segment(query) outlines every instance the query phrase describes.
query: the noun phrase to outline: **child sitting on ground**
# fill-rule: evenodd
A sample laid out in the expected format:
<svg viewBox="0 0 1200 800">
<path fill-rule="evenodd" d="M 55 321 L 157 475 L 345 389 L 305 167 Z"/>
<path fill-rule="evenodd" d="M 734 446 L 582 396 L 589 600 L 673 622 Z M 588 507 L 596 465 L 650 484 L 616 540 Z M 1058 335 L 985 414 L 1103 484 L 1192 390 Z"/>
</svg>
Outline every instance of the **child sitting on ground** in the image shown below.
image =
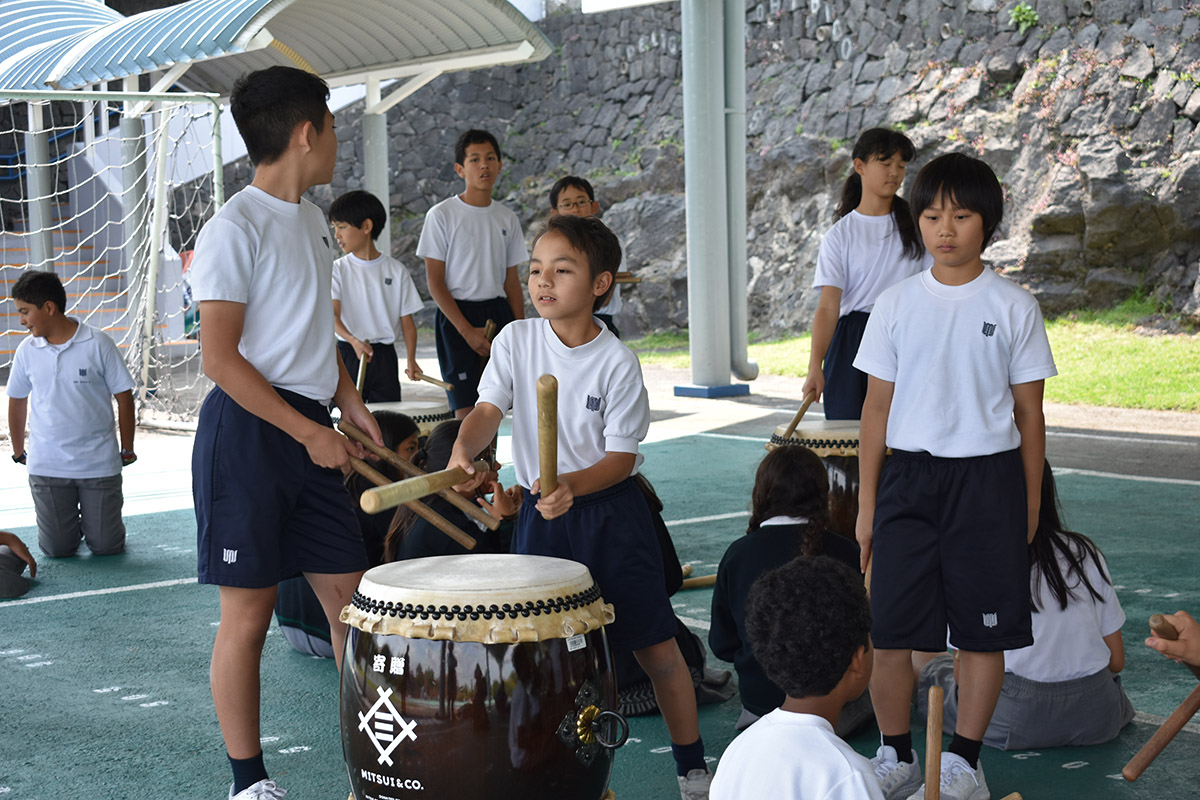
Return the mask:
<svg viewBox="0 0 1200 800">
<path fill-rule="evenodd" d="M 124 551 L 126 532 L 122 517 L 123 498 L 121 469 L 137 460 L 133 448 L 136 420 L 132 391 L 134 383 L 113 341 L 106 333 L 65 315 L 66 293 L 56 273 L 28 269 L 13 285 L 12 295 L 20 321 L 31 333 L 17 347 L 8 381 L 9 427 L 14 462 L 26 465 L 37 520 L 39 549 L 52 558 L 72 557 L 83 540 L 94 555 L 111 555 Z M 25 452 L 26 420 L 31 411 L 32 450 Z M 120 447 L 114 431 L 112 405 L 114 397 L 117 404 Z"/>
<path fill-rule="evenodd" d="M 389 254 L 382 254 L 375 245 L 387 222 L 387 212 L 381 201 L 369 192 L 357 190 L 341 194 L 330 206 L 330 219 L 333 224 L 335 239 L 346 254 L 333 263 L 332 285 L 335 331 L 338 338 L 338 351 L 350 375 L 357 377 L 360 357 L 368 360 L 361 393 L 364 402 L 401 401 L 396 343 L 403 337 L 407 361 L 406 374 L 413 381 L 422 370 L 416 360 L 417 330 L 412 316 L 423 308 L 424 304 L 406 267 Z"/>
<path fill-rule="evenodd" d="M 998 702 L 983 740 L 985 744 L 1003 750 L 1095 745 L 1113 740 L 1135 713 L 1118 677 L 1126 659 L 1120 632 L 1125 618 L 1100 550 L 1087 536 L 1063 529 L 1054 479 L 1048 462 L 1043 471 L 1040 518 L 1037 533 L 1030 546 L 1033 646 L 1005 652 L 1005 677 Z M 940 685 L 945 689 L 944 729 L 954 730 L 958 705 L 953 656 L 939 655 L 921 669 L 919 698 L 925 698 L 930 685 Z"/>
<path fill-rule="evenodd" d="M 798 446 L 782 446 L 765 455 L 757 470 L 752 497 L 752 511 L 746 535 L 732 542 L 721 560 L 713 593 L 709 644 L 716 656 L 735 665 L 743 709 L 735 727 L 741 731 L 785 701 L 785 691 L 769 679 L 755 657 L 746 628 L 745 601 L 755 581 L 767 571 L 798 556 L 828 555 L 854 569 L 860 564 L 856 542 L 828 531 L 828 479 L 825 465 L 811 450 Z M 864 693 L 842 715 L 838 734 L 844 736 L 872 717 L 869 696 Z"/>
<path fill-rule="evenodd" d="M 712 800 L 879 800 L 883 797 L 869 762 L 834 734 L 843 705 L 864 694 L 872 671 L 873 655 L 870 642 L 871 613 L 862 581 L 853 569 L 831 558 L 801 556 L 757 579 L 747 599 L 746 623 L 756 658 L 769 678 L 787 693 L 783 705 L 767 714 L 731 742 L 720 761 L 711 788 Z"/>
</svg>

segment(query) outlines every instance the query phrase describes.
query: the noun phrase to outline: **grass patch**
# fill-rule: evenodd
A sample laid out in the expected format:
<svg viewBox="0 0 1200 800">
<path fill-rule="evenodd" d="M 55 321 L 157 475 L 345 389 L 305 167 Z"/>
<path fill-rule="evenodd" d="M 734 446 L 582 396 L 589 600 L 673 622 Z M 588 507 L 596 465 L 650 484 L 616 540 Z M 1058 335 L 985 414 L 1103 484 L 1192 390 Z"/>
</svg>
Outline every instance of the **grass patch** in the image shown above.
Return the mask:
<svg viewBox="0 0 1200 800">
<path fill-rule="evenodd" d="M 1134 331 L 1140 321 L 1156 312 L 1152 301 L 1138 296 L 1106 310 L 1078 311 L 1047 321 L 1047 331 L 1059 374 L 1046 382 L 1046 400 L 1055 403 L 1160 410 L 1200 412 L 1200 335 L 1146 335 Z M 765 342 L 752 337 L 748 358 L 758 363 L 761 373 L 803 378 L 806 374 L 810 347 L 810 333 Z M 627 342 L 638 354 L 643 364 L 663 367 L 690 368 L 687 333 L 656 334 Z"/>
</svg>

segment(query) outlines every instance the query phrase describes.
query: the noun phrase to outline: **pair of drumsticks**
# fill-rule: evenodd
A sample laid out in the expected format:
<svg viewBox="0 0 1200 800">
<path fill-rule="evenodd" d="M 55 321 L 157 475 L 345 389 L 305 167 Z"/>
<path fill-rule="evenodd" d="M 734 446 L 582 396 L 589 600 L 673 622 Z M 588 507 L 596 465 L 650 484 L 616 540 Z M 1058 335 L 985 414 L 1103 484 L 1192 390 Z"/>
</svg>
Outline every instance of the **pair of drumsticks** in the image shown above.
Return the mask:
<svg viewBox="0 0 1200 800">
<path fill-rule="evenodd" d="M 439 380 L 420 372 L 418 372 L 414 380 L 426 382 L 436 386 L 446 391 L 452 391 L 454 387 L 452 384 Z M 361 394 L 365 384 L 365 378 L 368 359 L 365 355 L 360 358 L 356 381 L 356 389 Z"/>
</svg>

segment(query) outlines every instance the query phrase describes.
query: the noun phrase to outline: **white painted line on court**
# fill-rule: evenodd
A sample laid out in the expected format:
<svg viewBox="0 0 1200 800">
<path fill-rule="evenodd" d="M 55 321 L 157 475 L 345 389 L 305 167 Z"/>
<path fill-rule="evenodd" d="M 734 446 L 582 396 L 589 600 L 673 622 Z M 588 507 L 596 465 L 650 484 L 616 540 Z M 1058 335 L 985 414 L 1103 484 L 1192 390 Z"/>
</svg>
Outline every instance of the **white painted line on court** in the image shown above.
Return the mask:
<svg viewBox="0 0 1200 800">
<path fill-rule="evenodd" d="M 743 511 L 709 516 L 667 521 L 664 523 L 667 527 L 731 519 L 746 517 L 750 515 L 750 511 Z"/>
<path fill-rule="evenodd" d="M 178 579 L 135 585 L 83 591 L 64 594 L 14 600 L 0 603 L 0 608 L 34 604 L 54 601 L 96 596 L 191 584 L 197 584 L 197 578 L 191 576 L 190 578 Z"/>
<path fill-rule="evenodd" d="M 745 441 L 760 442 L 765 444 L 769 437 L 757 436 L 751 436 L 727 434 L 723 434 L 707 432 L 701 432 L 696 434 L 697 436 L 741 441 Z"/>
<path fill-rule="evenodd" d="M 1089 439 L 1136 444 L 1157 444 L 1190 447 L 1197 447 L 1197 440 L 1191 440 L 1144 438 L 1138 437 L 1059 431 L 1047 430 L 1046 435 L 1059 437 Z"/>
<path fill-rule="evenodd" d="M 1200 480 L 1183 479 L 1148 476 L 1129 475 L 1081 469 L 1055 467 L 1053 472 L 1057 475 L 1064 475 L 1069 474 L 1139 482 L 1147 482 L 1200 487 Z"/>
<path fill-rule="evenodd" d="M 695 628 L 706 631 L 710 629 L 710 624 L 708 621 L 677 615 L 677 618 L 687 626 L 691 628 Z"/>
<path fill-rule="evenodd" d="M 1133 721 L 1139 723 L 1145 724 L 1156 727 L 1160 727 L 1166 722 L 1166 718 L 1140 711 L 1135 711 Z M 1182 730 L 1186 730 L 1190 732 L 1200 734 L 1200 724 L 1193 722 L 1183 725 Z"/>
</svg>

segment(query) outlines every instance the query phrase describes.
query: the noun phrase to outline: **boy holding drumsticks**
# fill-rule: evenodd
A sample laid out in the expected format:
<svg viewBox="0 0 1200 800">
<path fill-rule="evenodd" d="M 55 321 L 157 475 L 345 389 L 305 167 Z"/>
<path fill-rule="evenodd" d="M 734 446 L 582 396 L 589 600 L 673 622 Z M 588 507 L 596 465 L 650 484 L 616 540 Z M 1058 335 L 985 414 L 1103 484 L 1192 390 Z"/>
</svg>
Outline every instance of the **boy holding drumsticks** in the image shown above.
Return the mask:
<svg viewBox="0 0 1200 800">
<path fill-rule="evenodd" d="M 338 148 L 333 117 L 326 105 L 329 89 L 319 77 L 291 67 L 274 67 L 240 78 L 231 95 L 231 110 L 256 171 L 251 185 L 234 196 L 201 230 L 192 267 L 194 292 L 202 311 L 201 341 L 204 371 L 216 384 L 202 405 L 193 453 L 194 496 L 198 528 L 199 581 L 219 585 L 221 614 L 209 673 L 214 704 L 235 780 L 227 796 L 233 800 L 269 800 L 285 794 L 266 774 L 259 738 L 260 660 L 280 581 L 303 573 L 318 596 L 330 624 L 334 656 L 340 661 L 346 627 L 338 618 L 369 562 L 340 470 L 364 451 L 333 430 L 327 408 L 332 399 L 348 419 L 382 445 L 379 427 L 366 409 L 334 347 L 331 295 L 333 251 L 323 213 L 302 196 L 310 187 L 331 181 Z M 279 289 L 287 286 L 289 303 L 279 305 Z"/>
<path fill-rule="evenodd" d="M 883 742 L 873 762 L 886 798 L 925 797 L 908 724 L 913 684 L 911 650 L 942 650 L 948 625 L 951 643 L 961 651 L 959 715 L 953 740 L 941 759 L 941 796 L 950 800 L 987 800 L 989 794 L 978 758 L 982 742 L 1004 679 L 1003 651 L 1032 645 L 1027 546 L 1037 528 L 1045 444 L 1043 380 L 1057 374 L 1037 302 L 1027 291 L 986 269 L 980 257 L 1003 217 L 1003 190 L 987 163 L 952 153 L 925 165 L 917 178 L 909 201 L 934 267 L 888 288 L 879 296 L 853 366 L 869 375 L 860 440 L 860 498 L 856 533 L 864 570 L 874 552 L 871 594 L 876 667 L 870 690 Z M 884 465 L 885 447 L 894 453 Z"/>
<path fill-rule="evenodd" d="M 517 479 L 526 490 L 514 537 L 515 552 L 564 558 L 586 564 L 618 618 L 606 631 L 613 647 L 631 650 L 650 677 L 672 741 L 683 800 L 706 799 L 711 776 L 705 765 L 692 681 L 675 639 L 676 624 L 662 576 L 663 568 L 649 508 L 631 476 L 643 460 L 637 450 L 649 427 L 649 405 L 637 357 L 592 316 L 608 297 L 622 255 L 616 237 L 595 217 L 552 215 L 535 241 L 527 288 L 541 319 L 513 322 L 498 334 L 479 387 L 479 401 L 462 425 L 449 465 L 471 471 L 471 458 L 491 441 L 508 409 L 513 411 L 513 453 Z M 543 497 L 539 493 L 536 382 L 545 373 L 558 378 L 558 488 Z"/>
</svg>

